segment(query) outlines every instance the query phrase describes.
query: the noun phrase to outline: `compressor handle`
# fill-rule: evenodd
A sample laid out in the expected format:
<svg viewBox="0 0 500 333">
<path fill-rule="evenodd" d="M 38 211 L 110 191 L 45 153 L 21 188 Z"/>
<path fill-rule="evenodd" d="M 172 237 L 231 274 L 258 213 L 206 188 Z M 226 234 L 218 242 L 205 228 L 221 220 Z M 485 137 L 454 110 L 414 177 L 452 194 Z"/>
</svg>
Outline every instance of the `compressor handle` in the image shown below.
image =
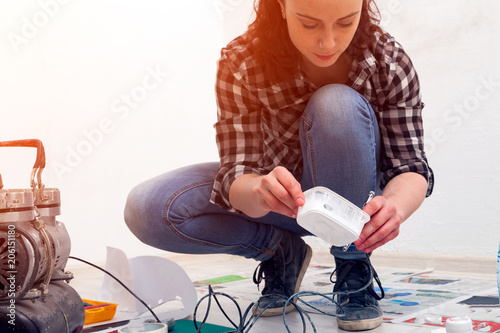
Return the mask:
<svg viewBox="0 0 500 333">
<path fill-rule="evenodd" d="M 45 152 L 43 144 L 40 140 L 36 139 L 24 139 L 22 140 L 0 141 L 0 147 L 26 147 L 37 148 L 36 158 L 31 176 L 31 180 L 30 184 L 34 191 L 37 184 L 35 178 L 36 176 L 38 183 L 39 190 L 43 190 L 43 185 L 41 179 L 41 174 L 46 165 Z M 0 190 L 3 186 L 1 179 L 1 174 L 0 177 Z"/>
</svg>

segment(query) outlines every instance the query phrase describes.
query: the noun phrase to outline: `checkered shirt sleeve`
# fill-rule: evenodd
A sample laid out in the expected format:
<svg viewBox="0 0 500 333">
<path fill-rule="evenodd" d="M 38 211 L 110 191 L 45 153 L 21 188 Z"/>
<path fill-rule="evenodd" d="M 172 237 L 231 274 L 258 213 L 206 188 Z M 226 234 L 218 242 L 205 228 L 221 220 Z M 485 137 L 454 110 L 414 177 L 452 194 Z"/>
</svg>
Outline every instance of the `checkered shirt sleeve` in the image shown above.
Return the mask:
<svg viewBox="0 0 500 333">
<path fill-rule="evenodd" d="M 229 189 L 234 179 L 243 174 L 260 174 L 264 171 L 261 164 L 263 153 L 261 115 L 262 106 L 258 98 L 247 85 L 241 73 L 241 68 L 235 67 L 239 60 L 234 58 L 240 54 L 235 53 L 222 56 L 218 63 L 216 86 L 216 94 L 218 109 L 218 121 L 214 126 L 216 130 L 216 138 L 220 159 L 220 168 L 217 174 L 212 194 L 211 201 L 231 211 L 235 211 L 229 203 Z"/>
<path fill-rule="evenodd" d="M 424 150 L 424 139 L 422 113 L 424 105 L 421 99 L 419 80 L 413 64 L 401 45 L 389 34 L 385 43 L 378 43 L 375 52 L 378 70 L 366 81 L 360 86 L 353 86 L 370 101 L 378 118 L 381 137 L 384 148 L 382 164 L 382 170 L 384 174 L 380 188 L 384 188 L 391 179 L 400 174 L 407 172 L 415 172 L 425 177 L 428 183 L 427 197 L 432 193 L 434 182 L 433 172 L 429 166 Z M 365 56 L 366 61 L 373 61 L 373 57 Z"/>
</svg>

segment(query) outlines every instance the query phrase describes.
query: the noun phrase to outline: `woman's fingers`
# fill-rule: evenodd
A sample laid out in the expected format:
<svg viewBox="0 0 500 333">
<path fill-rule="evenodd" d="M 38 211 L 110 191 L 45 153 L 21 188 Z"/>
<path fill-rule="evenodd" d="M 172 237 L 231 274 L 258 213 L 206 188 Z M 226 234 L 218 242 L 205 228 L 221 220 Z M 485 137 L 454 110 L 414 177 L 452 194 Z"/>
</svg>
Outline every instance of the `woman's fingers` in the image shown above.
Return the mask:
<svg viewBox="0 0 500 333">
<path fill-rule="evenodd" d="M 391 204 L 382 196 L 378 196 L 365 205 L 364 210 L 370 217 L 370 221 L 366 223 L 361 232 L 359 239 L 355 241 L 355 244 L 358 249 L 368 253 L 372 251 L 397 237 L 399 233 L 399 229 L 402 221 L 398 215 L 395 207 Z"/>
<path fill-rule="evenodd" d="M 276 167 L 272 172 L 262 178 L 261 185 L 258 190 L 260 195 L 264 201 L 272 211 L 291 217 L 296 217 L 298 207 L 304 205 L 305 199 L 300 184 L 290 172 L 285 167 Z"/>
</svg>

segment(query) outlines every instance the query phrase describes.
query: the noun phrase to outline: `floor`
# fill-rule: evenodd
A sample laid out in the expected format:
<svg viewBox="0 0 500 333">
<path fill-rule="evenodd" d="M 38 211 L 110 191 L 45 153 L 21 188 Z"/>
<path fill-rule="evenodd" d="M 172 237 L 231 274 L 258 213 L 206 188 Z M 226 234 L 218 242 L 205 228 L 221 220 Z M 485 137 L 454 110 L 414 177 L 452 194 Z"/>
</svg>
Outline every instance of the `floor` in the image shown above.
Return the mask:
<svg viewBox="0 0 500 333">
<path fill-rule="evenodd" d="M 498 303 L 486 306 L 482 304 L 468 305 L 458 305 L 456 300 L 469 299 L 471 295 L 481 295 L 490 298 L 498 295 L 496 289 L 496 260 L 491 258 L 464 257 L 460 258 L 436 255 L 413 255 L 384 253 L 380 251 L 372 256 L 372 262 L 382 280 L 386 294 L 383 305 L 385 322 L 371 333 L 413 333 L 436 332 L 441 327 L 432 325 L 434 321 L 445 322 L 448 317 L 469 315 L 473 320 L 475 330 L 483 332 L 500 332 L 500 323 L 497 329 L 495 324 L 500 322 L 500 310 Z M 215 292 L 222 292 L 235 298 L 243 311 L 260 294 L 251 280 L 256 262 L 232 256 L 218 255 L 193 256 L 189 255 L 167 254 L 166 258 L 180 266 L 187 274 L 190 280 L 195 283 L 198 299 L 208 294 L 207 279 L 212 284 Z M 333 261 L 327 250 L 315 250 L 311 264 L 305 277 L 301 290 L 311 290 L 326 293 L 331 292 L 332 285 L 329 281 L 329 274 L 333 269 Z M 96 299 L 97 292 L 101 287 L 104 274 L 95 269 L 72 263 L 70 267 L 75 276 L 71 284 L 79 293 L 82 298 Z M 259 318 L 250 332 L 287 332 L 282 316 Z M 317 332 L 344 332 L 337 327 L 335 318 L 323 314 L 308 312 Z M 414 320 L 417 324 L 406 323 L 391 314 L 402 315 L 392 309 L 403 309 L 405 305 L 413 305 L 420 303 Z M 409 297 L 418 297 L 418 302 L 401 303 L 397 296 L 403 295 L 400 291 L 412 284 L 416 291 L 426 291 L 426 298 L 417 293 Z M 291 332 L 303 332 L 302 325 L 298 312 L 292 312 L 286 316 L 286 322 Z M 214 305 L 206 322 L 225 326 L 231 326 L 221 313 Z M 231 301 L 221 299 L 222 306 L 229 314 L 231 318 L 237 318 L 237 310 Z M 205 304 L 200 305 L 197 321 L 203 316 Z M 402 274 L 407 274 L 405 282 L 399 287 L 397 279 L 401 279 Z M 113 319 L 131 317 L 120 313 Z M 420 284 L 423 280 L 432 281 L 433 285 Z M 447 281 L 453 281 L 451 289 L 446 286 Z M 307 332 L 314 331 L 308 323 Z M 168 316 L 160 311 L 164 311 L 161 306 L 158 311 L 164 316 Z M 225 277 L 226 281 L 220 281 L 219 277 Z M 113 330 L 103 330 L 100 332 L 110 332 Z M 433 307 L 432 311 L 425 307 Z"/>
</svg>

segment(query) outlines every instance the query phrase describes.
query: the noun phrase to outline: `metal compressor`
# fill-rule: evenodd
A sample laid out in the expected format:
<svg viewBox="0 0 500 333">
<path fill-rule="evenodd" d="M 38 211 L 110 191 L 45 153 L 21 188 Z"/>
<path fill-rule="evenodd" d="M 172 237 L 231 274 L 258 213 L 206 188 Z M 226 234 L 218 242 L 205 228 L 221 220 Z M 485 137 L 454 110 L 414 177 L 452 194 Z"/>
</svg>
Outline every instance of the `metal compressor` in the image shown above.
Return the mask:
<svg viewBox="0 0 500 333">
<path fill-rule="evenodd" d="M 40 177 L 45 167 L 45 151 L 41 141 L 35 139 L 0 142 L 0 147 L 31 147 L 37 149 L 37 156 L 30 179 L 30 188 L 22 189 L 4 189 L 0 174 L 0 332 L 81 332 L 85 317 L 83 302 L 78 294 L 68 283 L 74 276 L 65 270 L 71 247 L 70 237 L 63 223 L 57 221 L 61 206 L 60 191 L 56 188 L 45 188 Z"/>
</svg>

